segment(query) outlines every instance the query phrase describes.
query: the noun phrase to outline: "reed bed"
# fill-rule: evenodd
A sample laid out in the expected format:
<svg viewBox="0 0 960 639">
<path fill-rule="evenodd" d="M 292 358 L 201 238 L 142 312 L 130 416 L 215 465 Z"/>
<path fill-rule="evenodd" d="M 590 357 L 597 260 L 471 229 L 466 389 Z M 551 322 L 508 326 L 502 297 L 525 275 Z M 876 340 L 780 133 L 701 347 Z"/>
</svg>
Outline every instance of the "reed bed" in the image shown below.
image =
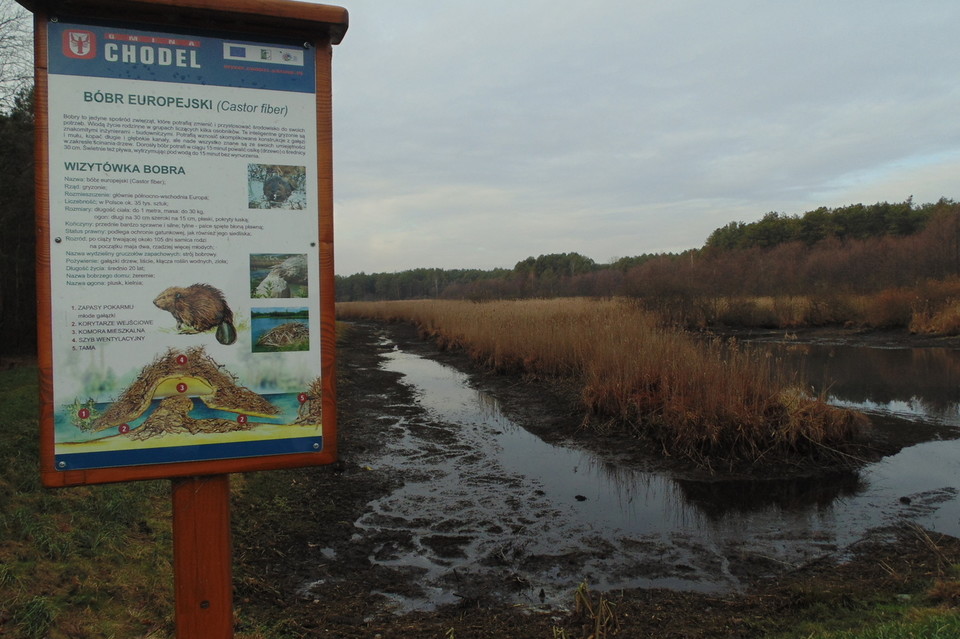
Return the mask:
<svg viewBox="0 0 960 639">
<path fill-rule="evenodd" d="M 723 296 L 648 300 L 644 303 L 675 325 L 699 328 L 720 325 L 735 327 L 755 327 L 788 329 L 812 326 L 837 325 L 883 330 L 905 329 L 915 334 L 960 335 L 960 277 L 922 282 L 913 287 L 895 287 L 868 294 L 826 292 L 812 295 L 750 296 Z"/>
<path fill-rule="evenodd" d="M 440 347 L 462 349 L 481 364 L 498 371 L 576 382 L 587 423 L 601 429 L 617 428 L 655 442 L 666 454 L 684 457 L 706 467 L 767 460 L 779 462 L 799 457 L 836 458 L 866 430 L 866 419 L 857 413 L 829 406 L 808 394 L 794 373 L 783 369 L 777 360 L 720 340 L 704 341 L 663 325 L 658 316 L 626 300 L 561 299 L 475 303 L 451 301 L 350 302 L 337 305 L 340 319 L 370 319 L 416 323 L 422 335 L 435 339 Z"/>
</svg>

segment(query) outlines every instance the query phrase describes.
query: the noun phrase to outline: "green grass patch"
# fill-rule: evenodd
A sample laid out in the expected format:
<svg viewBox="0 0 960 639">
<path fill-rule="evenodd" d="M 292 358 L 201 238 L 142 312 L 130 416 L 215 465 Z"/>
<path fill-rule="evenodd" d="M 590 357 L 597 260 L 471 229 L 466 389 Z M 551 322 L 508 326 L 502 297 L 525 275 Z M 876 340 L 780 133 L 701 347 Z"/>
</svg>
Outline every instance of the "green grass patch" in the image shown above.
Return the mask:
<svg viewBox="0 0 960 639">
<path fill-rule="evenodd" d="M 847 629 L 830 629 L 830 623 L 801 623 L 794 632 L 776 636 L 782 639 L 802 638 L 807 639 L 952 639 L 960 636 L 960 612 L 938 608 L 922 608 L 903 607 L 886 610 L 886 615 L 880 610 L 873 610 L 857 619 L 847 620 Z M 885 615 L 894 619 L 884 619 Z"/>
<path fill-rule="evenodd" d="M 853 585 L 835 589 L 830 585 L 814 581 L 806 584 L 794 593 L 793 604 L 784 616 L 790 629 L 765 635 L 771 639 L 906 639 L 960 637 L 960 610 L 954 607 L 957 602 L 956 593 L 960 591 L 960 583 L 949 578 L 930 582 L 923 580 L 902 581 L 897 588 L 891 584 L 878 588 L 874 584 L 860 591 Z M 957 567 L 950 567 L 946 572 L 955 573 Z"/>
<path fill-rule="evenodd" d="M 3 436 L 0 440 L 0 501 L 5 505 L 0 515 L 0 635 L 14 637 L 96 637 L 123 636 L 164 637 L 172 635 L 172 549 L 169 484 L 158 481 L 50 490 L 42 487 L 39 476 L 38 373 L 34 366 L 0 371 L 0 404 L 4 407 Z"/>
</svg>

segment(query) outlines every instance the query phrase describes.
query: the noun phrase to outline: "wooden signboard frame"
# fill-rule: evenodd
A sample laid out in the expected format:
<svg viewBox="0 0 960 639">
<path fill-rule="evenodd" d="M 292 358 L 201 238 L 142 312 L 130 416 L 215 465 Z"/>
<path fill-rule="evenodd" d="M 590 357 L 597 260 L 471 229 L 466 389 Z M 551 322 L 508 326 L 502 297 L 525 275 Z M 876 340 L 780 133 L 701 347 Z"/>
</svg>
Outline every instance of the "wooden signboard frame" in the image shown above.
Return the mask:
<svg viewBox="0 0 960 639">
<path fill-rule="evenodd" d="M 282 0 L 17 0 L 33 12 L 35 20 L 36 191 L 38 328 L 38 358 L 40 371 L 41 479 L 46 486 L 59 487 L 166 478 L 172 479 L 175 614 L 178 639 L 227 639 L 233 636 L 232 575 L 229 473 L 329 464 L 336 460 L 337 422 L 335 386 L 336 375 L 333 247 L 332 105 L 331 94 L 331 69 L 332 45 L 340 43 L 347 29 L 349 16 L 344 8 Z M 74 246 L 82 246 L 82 240 L 53 236 L 51 221 L 52 192 L 57 192 L 58 205 L 80 202 L 90 210 L 92 204 L 122 204 L 125 216 L 116 217 L 120 222 L 109 224 L 114 228 L 123 229 L 124 224 L 133 224 L 133 207 L 144 205 L 130 200 L 115 200 L 108 203 L 105 194 L 101 199 L 63 196 L 82 194 L 79 183 L 88 181 L 77 177 L 65 178 L 63 167 L 57 166 L 58 183 L 51 192 L 52 159 L 61 160 L 60 149 L 51 149 L 51 130 L 57 131 L 56 141 L 66 139 L 64 121 L 51 122 L 50 81 L 48 64 L 51 45 L 62 48 L 56 53 L 62 57 L 93 59 L 100 53 L 106 60 L 109 46 L 113 61 L 139 64 L 140 79 L 150 79 L 149 64 L 201 67 L 197 62 L 200 53 L 185 47 L 200 46 L 192 39 L 209 37 L 214 49 L 222 48 L 222 69 L 226 69 L 228 60 L 232 71 L 246 71 L 260 78 L 250 80 L 251 86 L 266 87 L 258 96 L 269 95 L 270 89 L 282 84 L 284 74 L 304 76 L 305 72 L 290 69 L 291 65 L 314 70 L 315 82 L 305 93 L 315 96 L 315 104 L 304 106 L 303 98 L 289 100 L 306 113 L 303 121 L 310 121 L 306 136 L 300 138 L 305 167 L 258 164 L 249 164 L 247 171 L 263 180 L 261 187 L 269 209 L 288 198 L 295 185 L 314 198 L 317 212 L 315 238 L 294 235 L 299 247 L 308 240 L 310 248 L 291 256 L 302 260 L 309 275 L 308 294 L 319 296 L 319 380 L 315 380 L 308 391 L 295 394 L 300 404 L 296 419 L 321 430 L 309 452 L 272 447 L 262 454 L 246 440 L 231 448 L 232 442 L 227 443 L 228 452 L 202 455 L 184 460 L 163 450 L 155 456 L 161 461 L 138 463 L 148 456 L 125 459 L 123 448 L 111 443 L 107 456 L 87 453 L 72 456 L 58 453 L 55 412 L 63 407 L 56 406 L 57 360 L 66 361 L 63 335 L 55 342 L 54 333 L 70 331 L 69 324 L 63 320 L 63 301 L 52 299 L 56 292 L 64 293 L 63 279 L 66 274 L 53 266 L 64 262 L 52 258 L 53 247 L 63 248 L 62 242 L 75 241 Z M 219 408 L 209 380 L 216 378 L 229 386 L 231 375 L 217 378 L 218 372 L 209 367 L 210 373 L 181 372 L 171 381 L 165 378 L 142 394 L 139 411 L 163 397 L 179 401 L 181 408 L 178 418 L 180 427 L 205 422 L 186 416 L 196 406 L 185 391 L 193 384 L 197 384 L 210 408 Z M 130 94 L 113 93 L 108 101 L 104 94 L 78 89 L 78 83 L 57 77 L 58 85 L 72 86 L 74 93 L 83 93 L 83 99 L 114 106 L 126 100 L 128 105 L 136 98 L 154 106 L 169 105 L 214 108 L 209 91 L 194 95 L 188 86 L 176 96 L 177 91 L 163 91 L 150 95 L 137 92 L 145 85 L 140 83 Z M 211 331 L 185 320 L 191 331 L 181 331 L 181 311 L 164 298 L 165 290 L 153 303 L 162 310 L 169 310 L 177 320 L 176 329 L 165 334 L 181 339 L 203 333 L 212 346 Z M 88 148 L 77 142 L 72 150 L 96 149 L 110 140 L 124 140 L 129 150 L 136 137 L 123 137 L 121 130 L 89 126 Z M 153 324 L 153 319 L 122 322 L 105 320 L 101 329 L 104 341 L 120 341 L 119 335 L 133 332 L 126 328 L 131 324 Z M 274 115 L 281 109 L 286 113 L 287 106 L 246 104 L 224 100 L 215 109 L 251 111 Z M 237 327 L 221 312 L 216 337 L 220 346 L 237 344 Z M 187 362 L 195 351 L 176 351 L 171 347 L 165 356 L 157 355 L 157 362 L 172 366 Z M 142 165 L 144 172 L 155 173 L 154 165 L 110 162 L 110 169 L 139 173 Z M 61 20 L 72 26 L 73 30 L 63 30 L 59 42 L 50 42 L 51 24 Z M 74 412 L 89 430 L 95 406 L 92 399 L 90 405 Z M 171 210 L 158 208 L 163 195 L 153 194 L 153 207 L 152 223 Z M 201 209 L 181 210 L 192 223 L 211 212 Z M 144 306 L 141 299 L 139 305 L 113 302 L 115 308 L 136 312 Z M 279 172 L 274 191 L 268 190 L 267 170 Z M 311 111 L 315 112 L 315 161 L 311 158 L 312 150 L 304 152 L 313 144 Z M 90 121 L 98 112 L 87 107 L 83 114 L 69 117 Z M 211 149 L 198 146 L 194 139 L 194 155 L 212 156 Z M 102 276 L 105 269 L 80 266 L 73 271 L 95 272 L 95 276 Z M 131 260 L 139 271 L 146 271 L 150 260 Z M 120 418 L 119 435 L 129 434 L 132 427 Z M 320 402 L 322 415 L 316 425 L 314 405 L 306 402 Z M 260 62 L 251 62 L 252 66 L 246 66 L 249 54 L 260 51 Z M 99 35 L 112 43 L 102 42 L 103 50 L 99 51 L 93 43 Z M 93 163 L 81 158 L 79 172 L 88 170 Z M 311 190 L 308 174 L 315 165 L 316 180 Z M 195 446 L 173 446 L 177 451 L 204 447 L 203 443 Z M 247 80 L 242 78 L 224 86 L 244 86 Z M 302 323 L 312 332 L 318 322 L 308 320 Z M 223 367 L 211 358 L 203 358 L 208 366 Z M 253 321 L 251 316 L 251 334 L 245 338 L 247 347 L 252 343 Z M 247 393 L 244 397 L 258 395 L 246 388 L 232 390 Z M 193 84 L 205 85 L 206 81 L 195 74 Z M 207 199 L 207 196 L 179 194 L 179 197 Z M 206 445 L 209 450 L 225 450 L 223 445 Z M 167 184 L 163 181 L 142 180 L 135 183 Z M 72 459 L 95 460 L 73 466 Z M 312 305 L 295 312 L 312 314 Z M 136 381 L 142 380 L 149 368 L 145 366 Z M 299 176 L 290 177 L 290 169 L 300 169 Z M 179 76 L 171 75 L 167 68 L 166 83 Z M 165 144 L 165 140 L 154 136 L 155 145 Z M 60 109 L 56 111 L 65 121 L 67 111 Z M 246 425 L 246 415 L 240 415 L 237 422 Z M 98 254 L 78 252 L 73 254 L 91 257 Z M 250 269 L 253 273 L 254 254 L 250 253 Z M 274 252 L 261 257 L 280 259 Z M 105 130 L 116 134 L 108 138 L 102 135 Z M 298 446 L 310 438 L 298 437 Z M 166 155 L 175 156 L 181 147 L 176 151 L 166 151 Z M 234 157 L 260 157 L 253 153 Z M 72 229 L 79 228 L 82 223 L 74 221 Z M 71 72 L 85 80 L 85 73 Z M 101 243 L 109 233 L 100 232 Z M 309 204 L 301 206 L 291 208 L 310 209 Z M 90 309 L 105 308 L 91 303 Z M 149 235 L 141 233 L 141 237 L 149 242 Z M 167 166 L 165 170 L 174 171 L 176 166 Z M 299 349 L 313 354 L 307 346 Z M 251 193 L 254 178 L 249 177 Z M 218 418 L 221 425 L 230 421 Z M 193 135 L 187 123 L 187 135 Z M 218 421 L 206 418 L 206 424 Z M 112 183 L 124 181 L 113 177 Z M 128 252 L 127 257 L 135 257 L 134 252 Z M 263 236 L 264 241 L 277 238 Z M 124 392 L 129 394 L 135 383 Z M 291 310 L 281 305 L 280 311 Z M 261 136 L 259 145 L 267 140 Z M 158 340 L 164 340 L 162 331 Z M 92 314 L 83 317 L 98 317 Z"/>
<path fill-rule="evenodd" d="M 336 428 L 333 237 L 331 57 L 332 45 L 340 43 L 348 27 L 348 15 L 344 8 L 285 0 L 17 0 L 35 14 L 36 103 L 36 184 L 38 323 L 39 363 L 41 379 L 41 474 L 44 485 L 57 487 L 164 478 L 178 478 L 326 464 L 336 461 Z M 319 267 L 320 383 L 322 410 L 322 450 L 259 455 L 245 451 L 243 456 L 183 461 L 165 460 L 161 463 L 135 463 L 73 469 L 56 457 L 54 386 L 59 371 L 55 370 L 54 333 L 66 329 L 53 318 L 53 296 L 64 273 L 51 270 L 51 247 L 60 239 L 51 237 L 51 159 L 51 127 L 61 123 L 50 121 L 48 100 L 50 85 L 47 64 L 50 47 L 61 47 L 61 42 L 48 42 L 48 24 L 59 21 L 117 24 L 151 33 L 211 33 L 226 37 L 256 41 L 274 39 L 303 42 L 308 55 L 315 54 L 316 98 L 316 184 L 310 196 L 317 198 Z"/>
</svg>

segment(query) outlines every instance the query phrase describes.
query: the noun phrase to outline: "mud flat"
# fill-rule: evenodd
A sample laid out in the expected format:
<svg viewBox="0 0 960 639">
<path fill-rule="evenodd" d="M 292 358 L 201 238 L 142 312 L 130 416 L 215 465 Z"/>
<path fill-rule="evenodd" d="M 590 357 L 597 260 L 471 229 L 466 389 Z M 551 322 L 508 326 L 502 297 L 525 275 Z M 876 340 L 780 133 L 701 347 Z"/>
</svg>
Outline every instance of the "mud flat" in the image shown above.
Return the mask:
<svg viewBox="0 0 960 639">
<path fill-rule="evenodd" d="M 626 454 L 611 441 L 575 442 L 578 415 L 563 390 L 477 372 L 455 354 L 438 352 L 405 327 L 356 324 L 339 355 L 339 400 L 342 462 L 335 467 L 245 476 L 235 509 L 239 604 L 258 618 L 278 619 L 308 636 L 371 637 L 442 636 L 452 628 L 457 637 L 552 637 L 554 627 L 580 637 L 586 618 L 574 612 L 574 592 L 583 581 L 614 604 L 622 636 L 744 637 L 789 627 L 818 605 L 837 605 L 919 592 L 960 558 L 960 541 L 928 527 L 951 517 L 958 498 L 953 484 L 906 493 L 883 489 L 883 476 L 850 474 L 825 478 L 710 481 L 669 473 L 662 460 Z M 848 515 L 849 503 L 861 497 L 880 504 L 872 510 Z M 549 441 L 532 442 L 531 430 Z"/>
</svg>

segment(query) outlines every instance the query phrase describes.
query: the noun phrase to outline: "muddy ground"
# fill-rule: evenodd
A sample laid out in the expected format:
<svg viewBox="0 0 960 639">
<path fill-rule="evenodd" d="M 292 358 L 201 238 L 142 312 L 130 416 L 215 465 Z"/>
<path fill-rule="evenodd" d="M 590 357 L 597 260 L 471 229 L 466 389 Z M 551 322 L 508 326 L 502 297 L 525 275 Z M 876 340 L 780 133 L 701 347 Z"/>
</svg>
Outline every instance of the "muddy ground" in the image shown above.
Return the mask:
<svg viewBox="0 0 960 639">
<path fill-rule="evenodd" d="M 576 607 L 578 580 L 570 580 L 566 600 L 546 606 L 534 599 L 525 604 L 503 595 L 514 590 L 536 590 L 536 584 L 523 583 L 516 562 L 532 559 L 503 556 L 480 572 L 459 577 L 447 584 L 453 602 L 433 610 L 398 613 L 397 597 L 417 598 L 422 590 L 418 568 L 380 560 L 385 549 L 406 541 L 362 532 L 356 526 L 371 502 L 385 496 L 407 480 L 402 476 L 363 464 L 383 445 L 386 428 L 399 420 L 422 423 L 427 416 L 399 375 L 378 368 L 389 346 L 380 339 L 385 330 L 395 344 L 466 370 L 497 399 L 513 421 L 546 438 L 574 439 L 623 463 L 665 468 L 666 463 L 612 438 L 585 438 L 579 429 L 582 419 L 566 392 L 527 380 L 494 376 L 475 370 L 459 353 L 441 353 L 420 339 L 410 327 L 355 324 L 338 351 L 338 396 L 341 462 L 330 467 L 251 474 L 235 480 L 234 529 L 236 604 L 244 631 L 265 628 L 295 637 L 437 637 L 462 639 L 480 637 L 578 638 L 591 636 L 656 637 L 757 637 L 819 618 L 827 610 L 857 611 L 880 601 L 927 600 L 930 586 L 960 560 L 960 540 L 927 532 L 908 522 L 868 532 L 844 554 L 818 558 L 798 566 L 777 565 L 759 558 L 744 558 L 739 592 L 703 593 L 641 588 L 590 594 L 593 613 L 599 612 L 602 595 L 609 613 L 600 634 L 589 610 Z M 449 537 L 437 537 L 437 544 L 449 543 Z"/>
</svg>

